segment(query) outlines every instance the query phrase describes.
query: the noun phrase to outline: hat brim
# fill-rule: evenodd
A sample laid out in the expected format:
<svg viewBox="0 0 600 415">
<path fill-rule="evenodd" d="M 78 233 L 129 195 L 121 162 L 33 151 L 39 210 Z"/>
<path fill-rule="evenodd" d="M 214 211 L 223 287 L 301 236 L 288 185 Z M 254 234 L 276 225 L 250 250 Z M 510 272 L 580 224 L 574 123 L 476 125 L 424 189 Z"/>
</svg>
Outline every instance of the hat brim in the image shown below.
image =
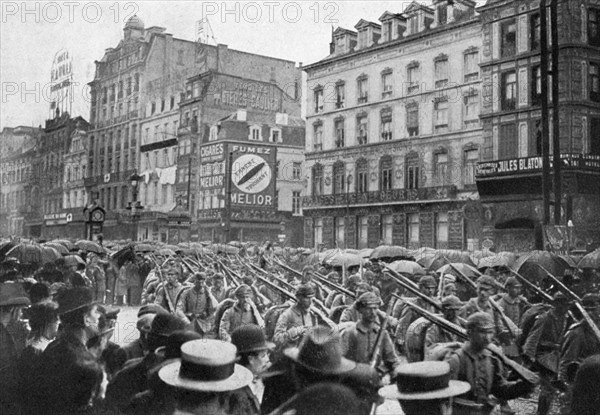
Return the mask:
<svg viewBox="0 0 600 415">
<path fill-rule="evenodd" d="M 12 298 L 5 301 L 0 302 L 0 306 L 27 306 L 31 304 L 30 299 L 26 297 L 14 297 L 16 298 Z"/>
<path fill-rule="evenodd" d="M 80 305 L 79 306 L 64 310 L 58 309 L 58 314 L 61 315 L 66 314 L 79 309 L 90 306 L 100 304 L 100 300 L 96 300 L 91 302 Z"/>
<path fill-rule="evenodd" d="M 272 350 L 277 346 L 273 343 L 269 342 L 266 342 L 262 345 L 246 349 L 238 349 L 238 354 L 243 353 L 248 353 L 261 351 L 266 350 Z"/>
<path fill-rule="evenodd" d="M 379 395 L 386 399 L 393 400 L 393 399 L 404 400 L 426 400 L 443 399 L 464 394 L 471 389 L 471 385 L 467 382 L 455 380 L 450 380 L 449 384 L 446 388 L 428 392 L 412 393 L 404 393 L 400 392 L 395 384 L 386 386 L 380 389 L 379 390 Z"/>
<path fill-rule="evenodd" d="M 341 361 L 339 366 L 333 369 L 318 368 L 307 365 L 299 359 L 300 348 L 293 348 L 289 348 L 283 351 L 284 355 L 291 359 L 296 363 L 310 370 L 321 373 L 326 374 L 336 374 L 343 373 L 347 372 L 356 368 L 356 362 L 342 357 Z"/>
<path fill-rule="evenodd" d="M 159 370 L 158 374 L 160 379 L 168 385 L 181 389 L 204 392 L 224 392 L 236 390 L 249 385 L 253 379 L 253 375 L 250 370 L 238 364 L 235 364 L 234 373 L 229 377 L 223 380 L 207 381 L 202 381 L 185 378 L 180 377 L 181 359 L 175 361 L 167 364 Z"/>
</svg>

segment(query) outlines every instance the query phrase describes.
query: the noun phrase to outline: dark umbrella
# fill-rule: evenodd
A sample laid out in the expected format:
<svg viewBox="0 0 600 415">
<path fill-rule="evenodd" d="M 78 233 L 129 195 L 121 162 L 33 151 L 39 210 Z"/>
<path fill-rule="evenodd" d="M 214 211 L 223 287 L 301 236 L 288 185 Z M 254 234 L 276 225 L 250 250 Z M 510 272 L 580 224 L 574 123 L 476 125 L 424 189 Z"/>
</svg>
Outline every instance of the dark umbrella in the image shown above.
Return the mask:
<svg viewBox="0 0 600 415">
<path fill-rule="evenodd" d="M 15 246 L 7 252 L 6 257 L 16 258 L 20 263 L 25 264 L 42 264 L 42 250 L 40 245 L 34 244 L 24 244 L 22 243 Z"/>
<path fill-rule="evenodd" d="M 371 259 L 388 258 L 402 257 L 405 258 L 412 258 L 413 256 L 409 250 L 403 247 L 394 245 L 382 245 L 375 248 L 374 249 L 370 256 Z"/>
<path fill-rule="evenodd" d="M 56 239 L 48 242 L 57 243 L 65 246 L 69 251 L 73 251 L 77 250 L 77 248 L 74 243 L 66 239 Z"/>
<path fill-rule="evenodd" d="M 62 244 L 54 242 L 49 242 L 42 244 L 42 246 L 49 247 L 50 247 L 56 250 L 62 255 L 69 255 L 70 252 L 69 249 Z"/>
<path fill-rule="evenodd" d="M 86 265 L 82 258 L 80 256 L 76 255 L 68 255 L 64 257 L 65 265 L 68 266 L 77 266 L 81 265 L 85 266 Z"/>
<path fill-rule="evenodd" d="M 564 273 L 565 269 L 570 268 L 568 263 L 557 255 L 547 251 L 542 251 L 536 250 L 525 254 L 518 258 L 513 268 L 531 281 L 543 281 L 546 277 L 546 273 L 536 264 L 540 265 L 556 277 L 561 279 Z"/>
<path fill-rule="evenodd" d="M 588 268 L 593 269 L 600 268 L 600 249 L 596 249 L 595 251 L 591 252 L 586 255 L 579 261 L 578 266 L 578 267 L 583 269 Z"/>
<path fill-rule="evenodd" d="M 134 250 L 135 252 L 139 252 L 146 253 L 153 252 L 157 249 L 155 247 L 149 244 L 140 243 L 135 245 Z"/>
<path fill-rule="evenodd" d="M 106 250 L 101 246 L 97 243 L 92 241 L 86 240 L 80 240 L 75 243 L 75 244 L 79 249 L 87 253 L 87 252 L 91 252 L 96 253 L 101 255 L 106 253 Z"/>
</svg>

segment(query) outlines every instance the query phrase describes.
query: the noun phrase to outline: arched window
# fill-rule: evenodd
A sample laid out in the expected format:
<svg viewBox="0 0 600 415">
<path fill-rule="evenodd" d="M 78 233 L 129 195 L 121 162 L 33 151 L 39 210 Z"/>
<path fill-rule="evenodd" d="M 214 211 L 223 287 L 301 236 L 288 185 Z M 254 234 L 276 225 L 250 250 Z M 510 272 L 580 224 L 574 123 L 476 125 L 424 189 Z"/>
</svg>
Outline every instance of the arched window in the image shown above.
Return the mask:
<svg viewBox="0 0 600 415">
<path fill-rule="evenodd" d="M 393 187 L 393 172 L 392 165 L 393 167 L 392 158 L 390 155 L 384 155 L 380 160 L 379 166 L 380 170 L 379 181 L 379 187 L 381 191 L 391 190 Z"/>
<path fill-rule="evenodd" d="M 340 194 L 345 192 L 345 184 L 346 180 L 345 171 L 345 163 L 339 161 L 334 164 L 333 169 L 333 179 L 334 177 L 333 185 L 333 194 Z"/>
<path fill-rule="evenodd" d="M 320 164 L 315 164 L 312 168 L 312 192 L 313 196 L 318 196 L 323 194 L 323 166 Z"/>
<path fill-rule="evenodd" d="M 355 189 L 357 193 L 363 193 L 368 191 L 368 161 L 364 158 L 360 158 L 356 163 L 356 185 Z"/>
<path fill-rule="evenodd" d="M 405 177 L 405 189 L 419 189 L 420 162 L 418 153 L 412 152 L 406 156 L 405 161 L 405 170 L 406 168 Z"/>
</svg>

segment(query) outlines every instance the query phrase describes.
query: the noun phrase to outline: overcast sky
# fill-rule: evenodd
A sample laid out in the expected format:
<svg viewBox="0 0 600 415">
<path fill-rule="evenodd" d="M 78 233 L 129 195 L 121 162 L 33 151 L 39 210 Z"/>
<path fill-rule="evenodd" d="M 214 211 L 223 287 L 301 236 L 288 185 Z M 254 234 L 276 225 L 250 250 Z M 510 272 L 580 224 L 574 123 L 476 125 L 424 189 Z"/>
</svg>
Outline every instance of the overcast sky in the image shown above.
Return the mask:
<svg viewBox="0 0 600 415">
<path fill-rule="evenodd" d="M 144 21 L 146 27 L 161 26 L 178 38 L 194 40 L 196 36 L 195 22 L 207 16 L 217 43 L 227 44 L 229 48 L 277 57 L 307 64 L 318 61 L 327 55 L 332 27 L 340 26 L 351 29 L 362 18 L 375 22 L 387 10 L 391 12 L 401 12 L 412 2 L 408 1 L 261 1 L 244 2 L 154 1 L 115 2 L 111 1 L 83 2 L 74 1 L 38 2 L 2 1 L 0 29 L 0 80 L 2 86 L 0 108 L 0 128 L 21 125 L 41 125 L 49 114 L 48 88 L 52 62 L 56 52 L 63 48 L 67 49 L 73 57 L 74 81 L 79 85 L 75 89 L 75 101 L 72 113 L 89 119 L 89 106 L 83 98 L 85 85 L 93 79 L 95 67 L 94 61 L 102 58 L 106 48 L 116 46 L 122 37 L 123 24 L 134 13 Z"/>
</svg>

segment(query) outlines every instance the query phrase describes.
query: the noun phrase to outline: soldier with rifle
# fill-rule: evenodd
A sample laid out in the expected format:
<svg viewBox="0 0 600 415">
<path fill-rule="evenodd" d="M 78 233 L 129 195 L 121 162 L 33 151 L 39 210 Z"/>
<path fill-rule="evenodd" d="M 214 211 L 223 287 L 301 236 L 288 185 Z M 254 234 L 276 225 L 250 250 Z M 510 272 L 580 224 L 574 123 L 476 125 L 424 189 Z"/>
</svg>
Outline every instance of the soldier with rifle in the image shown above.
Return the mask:
<svg viewBox="0 0 600 415">
<path fill-rule="evenodd" d="M 181 299 L 176 306 L 178 312 L 186 316 L 193 326 L 195 331 L 202 335 L 206 335 L 212 331 L 214 320 L 214 314 L 218 304 L 216 299 L 213 297 L 205 283 L 207 276 L 202 272 L 198 272 L 193 275 L 193 287 L 184 291 L 181 295 Z"/>
<path fill-rule="evenodd" d="M 172 313 L 176 312 L 181 295 L 187 287 L 180 283 L 180 279 L 183 271 L 181 265 L 174 261 L 170 261 L 166 273 L 166 278 L 164 277 L 160 266 L 157 264 L 156 272 L 159 277 L 160 283 L 157 288 L 154 304 L 157 304 Z"/>
<path fill-rule="evenodd" d="M 236 302 L 224 312 L 220 320 L 219 329 L 219 336 L 222 341 L 230 341 L 232 332 L 237 328 L 243 325 L 250 324 L 254 324 L 264 328 L 264 322 L 254 303 L 251 300 L 251 290 L 249 286 L 245 284 L 242 284 L 235 289 Z"/>
<path fill-rule="evenodd" d="M 306 332 L 311 328 L 318 326 L 317 317 L 311 310 L 312 303 L 315 296 L 314 285 L 301 285 L 297 287 L 295 295 L 296 299 L 296 303 L 292 305 L 279 316 L 275 328 L 273 340 L 280 349 L 297 346 Z"/>
</svg>

